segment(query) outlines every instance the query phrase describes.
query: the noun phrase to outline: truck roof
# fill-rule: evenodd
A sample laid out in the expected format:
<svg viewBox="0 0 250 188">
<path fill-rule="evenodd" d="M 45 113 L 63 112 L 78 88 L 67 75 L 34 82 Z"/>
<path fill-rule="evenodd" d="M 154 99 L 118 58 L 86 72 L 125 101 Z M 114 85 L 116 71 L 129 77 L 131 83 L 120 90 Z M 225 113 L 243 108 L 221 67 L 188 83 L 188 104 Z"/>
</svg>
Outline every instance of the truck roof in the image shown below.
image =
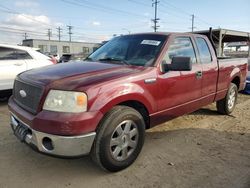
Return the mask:
<svg viewBox="0 0 250 188">
<path fill-rule="evenodd" d="M 204 37 L 205 35 L 193 33 L 187 32 L 146 32 L 144 33 L 136 33 L 124 35 L 122 36 L 137 35 L 149 35 L 147 34 L 152 35 L 157 35 L 166 36 L 173 35 L 180 36 L 178 35 L 193 36 L 202 36 Z"/>
</svg>

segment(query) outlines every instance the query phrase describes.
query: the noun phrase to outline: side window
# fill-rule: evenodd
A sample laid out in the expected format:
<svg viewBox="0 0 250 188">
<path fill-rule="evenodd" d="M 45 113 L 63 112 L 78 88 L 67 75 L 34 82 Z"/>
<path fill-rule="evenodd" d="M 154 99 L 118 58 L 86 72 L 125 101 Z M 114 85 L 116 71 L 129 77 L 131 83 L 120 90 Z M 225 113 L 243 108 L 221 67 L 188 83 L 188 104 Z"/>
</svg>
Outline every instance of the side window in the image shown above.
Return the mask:
<svg viewBox="0 0 250 188">
<path fill-rule="evenodd" d="M 15 60 L 16 58 L 15 49 L 8 48 L 2 47 L 0 47 L 0 60 Z"/>
<path fill-rule="evenodd" d="M 83 49 L 83 53 L 85 54 L 89 54 L 89 49 L 90 48 L 86 47 L 81 48 Z"/>
<path fill-rule="evenodd" d="M 17 60 L 32 59 L 32 57 L 25 51 L 19 50 L 15 50 L 16 54 L 16 58 Z"/>
<path fill-rule="evenodd" d="M 196 57 L 193 45 L 191 39 L 188 37 L 176 37 L 172 43 L 169 47 L 167 52 L 164 58 L 164 59 L 166 62 L 167 63 L 171 63 L 173 57 L 177 57 L 175 56 L 181 57 L 179 56 L 190 57 L 192 62 L 192 63 L 196 63 Z"/>
<path fill-rule="evenodd" d="M 51 45 L 50 47 L 50 51 L 52 54 L 56 54 L 58 52 L 57 47 L 56 45 Z"/>
<path fill-rule="evenodd" d="M 48 52 L 47 47 L 47 45 L 38 45 L 38 47 L 42 53 Z"/>
<path fill-rule="evenodd" d="M 68 46 L 63 46 L 63 53 L 70 53 L 70 47 Z"/>
<path fill-rule="evenodd" d="M 208 63 L 212 62 L 212 57 L 208 46 L 207 43 L 204 38 L 198 37 L 196 39 L 197 47 L 199 52 L 201 63 Z"/>
</svg>

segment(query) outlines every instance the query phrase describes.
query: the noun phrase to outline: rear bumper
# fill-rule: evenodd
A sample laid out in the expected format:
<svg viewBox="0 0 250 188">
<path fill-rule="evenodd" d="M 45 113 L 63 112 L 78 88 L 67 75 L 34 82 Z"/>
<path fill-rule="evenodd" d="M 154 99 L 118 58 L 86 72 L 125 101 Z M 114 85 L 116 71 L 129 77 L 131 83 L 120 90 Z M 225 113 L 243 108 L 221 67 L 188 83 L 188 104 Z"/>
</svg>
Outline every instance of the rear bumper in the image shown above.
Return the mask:
<svg viewBox="0 0 250 188">
<path fill-rule="evenodd" d="M 11 125 L 14 132 L 18 125 L 22 124 L 21 125 L 28 129 L 28 133 L 25 135 L 24 142 L 43 153 L 56 156 L 67 157 L 75 157 L 85 155 L 87 155 L 90 151 L 95 138 L 96 133 L 94 132 L 76 136 L 61 136 L 40 132 L 33 129 L 29 126 L 16 117 L 13 113 L 10 117 L 11 121 Z"/>
</svg>

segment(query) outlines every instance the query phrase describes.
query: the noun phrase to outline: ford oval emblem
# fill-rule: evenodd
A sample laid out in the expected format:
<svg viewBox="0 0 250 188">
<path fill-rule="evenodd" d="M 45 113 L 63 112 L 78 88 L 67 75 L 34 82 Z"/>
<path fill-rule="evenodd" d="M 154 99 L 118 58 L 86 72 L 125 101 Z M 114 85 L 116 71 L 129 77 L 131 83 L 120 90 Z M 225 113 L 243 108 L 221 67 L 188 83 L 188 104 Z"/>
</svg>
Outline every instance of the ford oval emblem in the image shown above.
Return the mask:
<svg viewBox="0 0 250 188">
<path fill-rule="evenodd" d="M 24 90 L 20 90 L 19 93 L 21 96 L 21 97 L 25 98 L 27 95 L 27 94 Z"/>
</svg>

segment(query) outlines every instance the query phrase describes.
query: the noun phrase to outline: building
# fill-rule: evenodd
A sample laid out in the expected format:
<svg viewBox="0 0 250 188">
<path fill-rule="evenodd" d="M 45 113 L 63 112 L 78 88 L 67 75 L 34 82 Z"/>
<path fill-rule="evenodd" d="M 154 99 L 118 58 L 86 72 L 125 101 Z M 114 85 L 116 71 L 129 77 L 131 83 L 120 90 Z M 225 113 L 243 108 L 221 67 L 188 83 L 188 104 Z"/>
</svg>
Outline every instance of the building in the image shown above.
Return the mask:
<svg viewBox="0 0 250 188">
<path fill-rule="evenodd" d="M 246 54 L 246 56 L 250 57 L 250 47 L 249 49 L 250 41 L 250 34 L 249 32 L 245 32 L 233 30 L 218 28 L 220 29 L 213 29 L 212 32 L 212 37 L 216 47 L 216 49 L 218 56 L 222 56 L 225 55 L 224 51 L 224 47 L 226 47 L 228 43 L 237 42 L 244 42 L 248 47 L 248 51 Z M 193 33 L 203 34 L 210 38 L 210 34 L 209 30 L 204 30 L 206 31 L 197 31 Z"/>
<path fill-rule="evenodd" d="M 36 48 L 39 48 L 42 53 L 53 54 L 51 55 L 58 54 L 60 55 L 58 56 L 62 56 L 63 54 L 67 54 L 71 53 L 75 54 L 82 53 L 86 55 L 90 54 L 98 48 L 99 48 L 101 44 L 99 43 L 78 42 L 61 41 L 55 40 L 50 40 L 32 39 L 25 39 L 27 40 L 23 40 L 22 45 Z"/>
</svg>

